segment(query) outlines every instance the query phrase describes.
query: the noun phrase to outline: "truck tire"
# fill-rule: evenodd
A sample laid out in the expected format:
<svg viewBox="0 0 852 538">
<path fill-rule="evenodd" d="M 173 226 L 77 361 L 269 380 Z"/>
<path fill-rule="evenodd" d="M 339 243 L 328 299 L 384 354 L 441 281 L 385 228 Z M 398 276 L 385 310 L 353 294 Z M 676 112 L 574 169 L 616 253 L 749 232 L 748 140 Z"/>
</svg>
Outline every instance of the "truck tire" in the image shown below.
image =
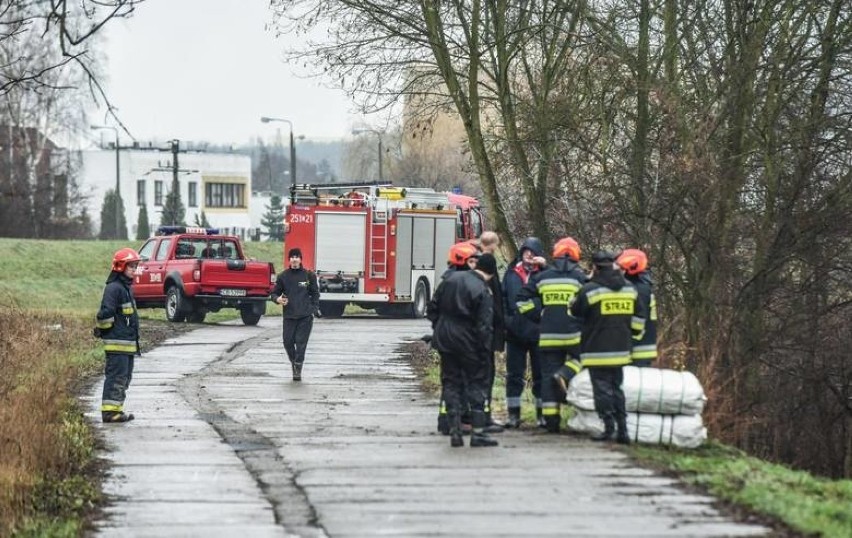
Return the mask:
<svg viewBox="0 0 852 538">
<path fill-rule="evenodd" d="M 345 310 L 346 303 L 342 302 L 334 301 L 320 301 L 320 310 L 323 317 L 336 318 L 342 316 Z"/>
<path fill-rule="evenodd" d="M 413 318 L 423 318 L 426 314 L 426 308 L 430 298 L 429 297 L 428 287 L 426 281 L 421 279 L 417 283 L 415 290 L 414 299 L 413 303 L 409 306 L 409 316 Z"/>
<path fill-rule="evenodd" d="M 183 322 L 186 318 L 186 314 L 184 310 L 184 306 L 186 299 L 178 286 L 171 286 L 167 291 L 165 308 L 167 319 L 172 322 Z"/>
<path fill-rule="evenodd" d="M 262 313 L 258 313 L 253 307 L 249 306 L 250 307 L 242 308 L 240 310 L 240 316 L 245 326 L 252 326 L 257 325 L 262 316 Z"/>
</svg>

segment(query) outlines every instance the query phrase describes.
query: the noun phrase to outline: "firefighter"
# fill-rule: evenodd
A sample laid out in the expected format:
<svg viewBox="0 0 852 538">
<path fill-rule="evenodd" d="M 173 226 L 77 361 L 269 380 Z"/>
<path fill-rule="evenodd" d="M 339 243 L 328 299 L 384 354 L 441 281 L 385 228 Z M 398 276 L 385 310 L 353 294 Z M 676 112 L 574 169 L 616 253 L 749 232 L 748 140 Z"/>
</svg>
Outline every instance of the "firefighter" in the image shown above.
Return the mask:
<svg viewBox="0 0 852 538">
<path fill-rule="evenodd" d="M 456 272 L 463 271 L 467 271 L 475 267 L 476 261 L 479 256 L 478 248 L 472 242 L 462 242 L 453 244 L 448 253 L 447 269 L 442 276 L 442 281 Z M 445 435 L 449 435 L 450 431 L 450 424 L 447 412 L 447 406 L 445 396 L 442 390 L 439 408 L 438 423 L 438 431 Z M 464 416 L 465 424 L 470 424 L 470 417 Z"/>
<path fill-rule="evenodd" d="M 469 405 L 472 414 L 473 430 L 470 442 L 471 447 L 497 446 L 497 441 L 490 438 L 484 430 L 487 424 L 485 409 L 492 349 L 493 313 L 493 299 L 486 283 L 497 273 L 495 257 L 484 253 L 478 260 L 476 269 L 469 271 L 457 271 L 450 274 L 440 283 L 428 305 L 427 316 L 433 324 L 434 330 L 432 343 L 441 355 L 441 381 L 450 420 L 450 444 L 454 447 L 464 446 L 461 429 L 461 415 L 465 404 Z"/>
<path fill-rule="evenodd" d="M 302 254 L 300 248 L 291 248 L 288 253 L 289 267 L 278 275 L 270 296 L 273 301 L 282 306 L 283 310 L 283 344 L 291 364 L 293 381 L 300 381 L 305 357 L 306 348 L 312 328 L 314 316 L 320 317 L 319 300 L 320 294 L 316 275 L 302 266 Z"/>
<path fill-rule="evenodd" d="M 517 311 L 539 324 L 540 333 L 538 342 L 541 364 L 542 388 L 542 412 L 547 432 L 558 433 L 560 428 L 560 404 L 565 398 L 564 375 L 568 381 L 580 370 L 579 354 L 580 350 L 581 322 L 568 312 L 568 305 L 588 279 L 579 266 L 581 251 L 578 241 L 566 236 L 555 243 L 552 253 L 553 263 L 543 270 L 532 275 L 527 283 L 517 295 Z M 561 376 L 560 369 L 566 370 Z"/>
<path fill-rule="evenodd" d="M 498 272 L 488 282 L 493 298 L 493 331 L 491 361 L 491 368 L 489 376 L 489 386 L 487 394 L 486 409 L 487 420 L 486 433 L 501 433 L 504 429 L 502 425 L 493 420 L 492 413 L 492 400 L 496 369 L 495 353 L 504 351 L 505 345 L 505 327 L 502 294 L 502 288 Z M 499 236 L 494 231 L 485 231 L 480 235 L 479 244 L 481 252 L 495 256 L 500 244 Z"/>
<path fill-rule="evenodd" d="M 538 238 L 529 237 L 522 243 L 518 255 L 508 267 L 503 279 L 503 304 L 506 332 L 506 399 L 508 418 L 505 427 L 518 428 L 521 422 L 521 399 L 524 387 L 528 355 L 533 382 L 532 391 L 536 401 L 537 426 L 544 427 L 541 406 L 541 374 L 538 345 L 539 330 L 536 324 L 517 312 L 516 297 L 521 288 L 526 285 L 531 275 L 546 265 L 542 243 Z"/>
<path fill-rule="evenodd" d="M 107 279 L 100 307 L 96 317 L 95 335 L 103 340 L 106 357 L 101 409 L 102 421 L 106 423 L 123 423 L 135 419 L 133 414 L 124 412 L 124 404 L 127 390 L 131 381 L 135 356 L 139 354 L 139 320 L 136 305 L 131 292 L 132 283 L 140 258 L 137 252 L 130 248 L 122 248 L 114 254 L 110 273 Z"/>
<path fill-rule="evenodd" d="M 572 303 L 570 310 L 574 316 L 582 319 L 581 349 L 580 358 L 583 367 L 589 370 L 593 390 L 595 409 L 604 424 L 604 431 L 591 439 L 595 441 L 616 441 L 621 444 L 630 444 L 629 436 L 627 431 L 625 401 L 621 386 L 623 379 L 623 366 L 630 363 L 630 356 L 633 339 L 640 339 L 645 322 L 641 304 L 636 289 L 629 284 L 615 265 L 613 254 L 602 250 L 593 256 L 594 269 L 591 281 L 585 284 Z"/>
<path fill-rule="evenodd" d="M 656 300 L 653 290 L 653 283 L 648 266 L 648 260 L 646 254 L 638 249 L 626 249 L 617 257 L 616 262 L 625 273 L 625 277 L 637 291 L 644 310 L 647 314 L 643 336 L 640 341 L 634 341 L 631 353 L 632 364 L 639 367 L 649 367 L 657 357 L 657 309 Z"/>
</svg>

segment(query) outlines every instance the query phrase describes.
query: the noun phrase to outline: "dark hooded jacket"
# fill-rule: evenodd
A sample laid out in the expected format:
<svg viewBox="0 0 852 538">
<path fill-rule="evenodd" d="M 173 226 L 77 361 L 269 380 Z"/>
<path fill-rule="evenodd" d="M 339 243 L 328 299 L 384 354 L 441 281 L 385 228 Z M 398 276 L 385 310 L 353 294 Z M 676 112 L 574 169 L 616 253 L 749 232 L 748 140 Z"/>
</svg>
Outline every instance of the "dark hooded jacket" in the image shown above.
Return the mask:
<svg viewBox="0 0 852 538">
<path fill-rule="evenodd" d="M 630 363 L 630 356 L 633 339 L 640 339 L 645 322 L 642 305 L 635 288 L 628 283 L 620 272 L 612 268 L 597 268 L 596 273 L 588 283 L 583 286 L 570 308 L 572 315 L 582 319 L 581 351 L 580 357 L 583 367 L 619 367 Z"/>
<path fill-rule="evenodd" d="M 126 277 L 122 272 L 112 271 L 107 279 L 100 307 L 96 317 L 96 334 L 104 340 L 104 351 L 114 353 L 135 354 L 139 352 L 138 338 L 139 334 L 139 322 L 137 308 L 131 292 L 132 280 Z"/>
<path fill-rule="evenodd" d="M 566 256 L 555 259 L 545 270 L 535 273 L 517 295 L 518 312 L 538 324 L 540 332 L 539 345 L 540 349 L 571 349 L 580 344 L 582 321 L 570 315 L 567 307 L 588 279 L 577 263 Z"/>
<path fill-rule="evenodd" d="M 539 328 L 536 322 L 518 313 L 517 297 L 522 287 L 526 285 L 532 275 L 540 270 L 535 266 L 530 272 L 523 265 L 522 258 L 524 250 L 531 250 L 535 256 L 544 256 L 543 246 L 538 238 L 530 237 L 523 242 L 519 250 L 518 255 L 509 265 L 504 275 L 502 283 L 504 319 L 506 330 L 506 341 L 522 344 L 536 344 L 539 339 Z"/>
<path fill-rule="evenodd" d="M 427 318 L 432 322 L 433 328 L 432 345 L 437 351 L 461 355 L 490 363 L 493 325 L 493 299 L 486 283 L 480 275 L 473 271 L 454 271 L 441 281 L 427 307 Z"/>
</svg>

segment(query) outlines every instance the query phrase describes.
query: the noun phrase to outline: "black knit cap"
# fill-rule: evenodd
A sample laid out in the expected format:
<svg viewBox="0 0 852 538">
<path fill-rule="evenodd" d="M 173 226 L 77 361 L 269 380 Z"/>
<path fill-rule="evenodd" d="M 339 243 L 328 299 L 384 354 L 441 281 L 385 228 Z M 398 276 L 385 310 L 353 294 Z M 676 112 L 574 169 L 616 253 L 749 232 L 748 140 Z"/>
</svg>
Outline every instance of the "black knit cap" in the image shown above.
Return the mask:
<svg viewBox="0 0 852 538">
<path fill-rule="evenodd" d="M 593 264 L 598 267 L 612 267 L 615 259 L 614 255 L 608 251 L 602 250 L 594 253 L 592 257 Z"/>
<path fill-rule="evenodd" d="M 493 255 L 488 253 L 483 253 L 485 254 L 480 255 L 476 265 L 476 269 L 481 271 L 486 274 L 491 275 L 495 275 L 497 272 L 497 267 L 496 260 Z"/>
<path fill-rule="evenodd" d="M 301 248 L 291 248 L 288 252 L 288 259 L 291 258 L 295 257 L 302 258 L 302 253 L 300 249 Z"/>
</svg>

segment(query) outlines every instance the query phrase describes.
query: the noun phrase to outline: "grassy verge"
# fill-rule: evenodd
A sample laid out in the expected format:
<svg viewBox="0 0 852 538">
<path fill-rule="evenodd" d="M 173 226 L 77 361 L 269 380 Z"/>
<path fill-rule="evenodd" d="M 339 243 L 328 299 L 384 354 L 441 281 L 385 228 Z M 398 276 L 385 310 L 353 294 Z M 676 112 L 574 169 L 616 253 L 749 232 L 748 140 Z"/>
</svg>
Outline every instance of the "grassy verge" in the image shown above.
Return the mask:
<svg viewBox="0 0 852 538">
<path fill-rule="evenodd" d="M 730 514 L 739 519 L 759 522 L 774 529 L 775 536 L 797 536 L 852 537 L 852 480 L 827 480 L 754 458 L 736 449 L 711 441 L 702 447 L 692 450 L 646 445 L 632 445 L 627 452 L 640 464 L 655 468 L 721 500 Z M 403 349 L 419 378 L 424 391 L 436 397 L 440 394 L 440 376 L 438 354 L 421 341 L 407 344 Z M 494 392 L 494 412 L 500 415 L 505 409 L 505 363 L 498 360 Z M 528 388 L 524 394 L 524 421 L 531 429 L 535 416 L 532 396 Z M 567 406 L 563 406 L 563 418 L 567 418 L 572 410 Z"/>
</svg>

